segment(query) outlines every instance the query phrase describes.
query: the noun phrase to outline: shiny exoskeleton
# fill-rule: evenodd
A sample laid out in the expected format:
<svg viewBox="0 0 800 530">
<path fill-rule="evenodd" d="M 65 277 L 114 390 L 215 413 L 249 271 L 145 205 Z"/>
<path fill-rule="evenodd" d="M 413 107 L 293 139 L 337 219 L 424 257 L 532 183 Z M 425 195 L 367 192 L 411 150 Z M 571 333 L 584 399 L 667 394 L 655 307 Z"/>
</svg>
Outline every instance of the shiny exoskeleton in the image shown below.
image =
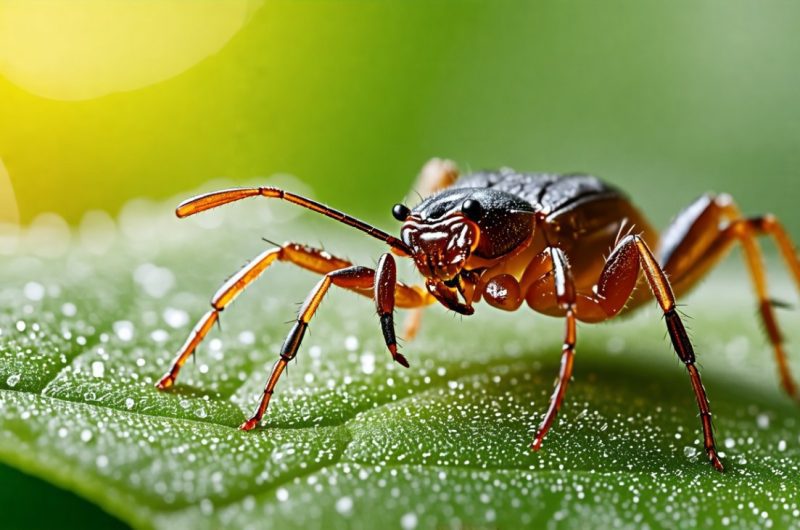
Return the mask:
<svg viewBox="0 0 800 530">
<path fill-rule="evenodd" d="M 177 216 L 183 217 L 248 197 L 278 198 L 308 208 L 360 230 L 386 243 L 395 255 L 412 258 L 425 281 L 424 287 L 398 283 L 392 253 L 382 255 L 375 270 L 360 266 L 305 245 L 290 243 L 265 251 L 227 281 L 212 298 L 211 306 L 179 351 L 171 368 L 156 384 L 161 390 L 171 387 L 184 363 L 218 319 L 220 313 L 275 260 L 291 262 L 323 276 L 306 300 L 272 370 L 256 413 L 240 427 L 249 431 L 260 423 L 282 372 L 296 354 L 311 319 L 332 284 L 374 298 L 387 348 L 398 363 L 408 367 L 405 357 L 398 352 L 393 319 L 394 307 L 415 308 L 406 325 L 406 337 L 414 336 L 419 324 L 420 308 L 436 301 L 463 315 L 473 314 L 475 304 L 482 300 L 499 309 L 514 311 L 525 303 L 535 311 L 564 318 L 566 324 L 558 380 L 548 408 L 530 447 L 538 451 L 561 405 L 572 371 L 576 340 L 576 321 L 593 322 L 605 321 L 654 298 L 661 310 L 676 353 L 687 369 L 699 409 L 706 454 L 716 470 L 724 470 L 716 449 L 708 400 L 695 361 L 695 353 L 676 308 L 675 297 L 690 289 L 737 241 L 741 243 L 757 295 L 759 311 L 775 353 L 783 388 L 797 400 L 799 392 L 790 374 L 782 340 L 768 293 L 763 262 L 756 235 L 772 235 L 796 282 L 800 288 L 800 263 L 788 235 L 772 215 L 744 218 L 728 195 L 704 195 L 684 210 L 660 237 L 623 193 L 591 175 L 520 173 L 508 169 L 472 174 L 460 179 L 453 163 L 434 158 L 423 168 L 416 190 L 428 197 L 412 209 L 398 203 L 391 213 L 402 225 L 399 239 L 343 213 L 306 198 L 273 187 L 239 188 L 211 193 L 188 200 L 178 207 Z M 640 281 L 649 288 L 635 289 Z"/>
</svg>

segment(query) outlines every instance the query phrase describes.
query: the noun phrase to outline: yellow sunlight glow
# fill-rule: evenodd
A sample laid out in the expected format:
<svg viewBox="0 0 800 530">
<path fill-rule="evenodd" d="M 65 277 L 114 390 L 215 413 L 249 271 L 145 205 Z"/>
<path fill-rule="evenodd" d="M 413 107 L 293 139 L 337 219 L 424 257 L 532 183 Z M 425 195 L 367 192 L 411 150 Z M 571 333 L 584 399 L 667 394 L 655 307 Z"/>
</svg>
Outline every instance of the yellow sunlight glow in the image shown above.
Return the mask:
<svg viewBox="0 0 800 530">
<path fill-rule="evenodd" d="M 5 0 L 0 3 L 0 74 L 20 87 L 39 96 L 61 100 L 82 100 L 143 87 L 173 77 L 220 50 L 242 27 L 263 0 L 70 0 Z"/>
<path fill-rule="evenodd" d="M 1 159 L 0 160 L 0 223 L 18 224 L 19 220 L 19 212 L 15 195 L 9 175 Z"/>
</svg>

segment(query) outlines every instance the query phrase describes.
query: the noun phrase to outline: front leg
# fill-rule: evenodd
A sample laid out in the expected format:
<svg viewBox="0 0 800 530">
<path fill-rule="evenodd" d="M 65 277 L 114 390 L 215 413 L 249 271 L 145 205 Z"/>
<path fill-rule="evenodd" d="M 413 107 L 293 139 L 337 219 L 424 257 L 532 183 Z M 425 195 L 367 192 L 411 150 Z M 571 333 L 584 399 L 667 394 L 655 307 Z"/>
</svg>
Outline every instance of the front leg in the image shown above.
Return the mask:
<svg viewBox="0 0 800 530">
<path fill-rule="evenodd" d="M 374 271 L 363 267 L 354 266 L 341 269 L 326 274 L 309 294 L 300 310 L 298 317 L 283 344 L 281 348 L 278 361 L 274 364 L 263 392 L 263 396 L 254 415 L 239 427 L 243 430 L 249 431 L 256 427 L 262 418 L 266 411 L 278 381 L 289 362 L 295 358 L 309 323 L 332 283 L 355 290 L 364 290 L 371 287 L 374 279 Z"/>
<path fill-rule="evenodd" d="M 474 314 L 474 309 L 471 304 L 471 300 L 467 301 L 463 303 L 459 300 L 460 286 L 450 286 L 440 279 L 434 278 L 428 278 L 426 281 L 426 288 L 430 294 L 447 308 L 460 314 L 468 316 Z M 462 281 L 461 278 L 456 278 L 456 281 Z"/>
<path fill-rule="evenodd" d="M 289 362 L 295 358 L 309 324 L 331 285 L 335 285 L 364 294 L 368 292 L 382 292 L 390 286 L 376 287 L 376 272 L 369 268 L 358 266 L 352 266 L 327 273 L 323 277 L 309 294 L 301 308 L 294 324 L 283 344 L 280 351 L 279 359 L 274 365 L 264 389 L 262 398 L 254 415 L 239 427 L 243 430 L 251 430 L 256 427 L 265 414 L 277 383 Z M 395 291 L 404 292 L 394 279 L 391 286 L 393 292 L 392 299 Z M 388 310 L 394 304 L 385 303 L 388 297 L 382 294 L 384 303 L 382 307 Z M 425 298 L 420 296 L 417 301 L 418 305 L 426 302 Z M 386 272 L 382 278 L 386 280 Z M 385 334 L 386 327 L 382 326 Z"/>
<path fill-rule="evenodd" d="M 395 304 L 396 282 L 396 266 L 393 256 L 387 253 L 380 258 L 375 274 L 374 287 L 374 294 L 376 307 L 380 320 L 382 332 L 387 346 L 394 360 L 408 369 L 409 365 L 405 357 L 397 351 L 397 345 L 393 315 Z"/>
<path fill-rule="evenodd" d="M 265 251 L 254 259 L 222 285 L 211 299 L 211 309 L 201 318 L 178 351 L 170 368 L 156 384 L 157 388 L 164 390 L 173 386 L 183 366 L 218 320 L 221 312 L 227 308 L 246 288 L 260 277 L 276 260 L 289 263 L 319 274 L 325 274 L 353 265 L 348 261 L 331 255 L 324 250 L 310 247 L 297 243 L 285 243 L 284 245 Z M 395 281 L 395 296 L 398 306 L 405 308 L 413 308 L 430 303 L 427 294 L 419 287 L 406 285 Z M 371 284 L 366 288 L 350 287 L 353 291 L 365 296 L 372 296 Z"/>
</svg>

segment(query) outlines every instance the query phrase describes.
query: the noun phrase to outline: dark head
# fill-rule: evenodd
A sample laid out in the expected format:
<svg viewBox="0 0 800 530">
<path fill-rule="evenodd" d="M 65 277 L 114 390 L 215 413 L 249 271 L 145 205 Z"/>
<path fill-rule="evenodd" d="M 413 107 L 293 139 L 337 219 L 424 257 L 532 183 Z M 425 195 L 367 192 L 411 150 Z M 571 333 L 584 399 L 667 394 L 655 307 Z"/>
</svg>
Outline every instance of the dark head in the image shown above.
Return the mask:
<svg viewBox="0 0 800 530">
<path fill-rule="evenodd" d="M 447 281 L 458 275 L 472 255 L 489 261 L 503 257 L 516 249 L 531 237 L 534 225 L 534 210 L 529 203 L 511 194 L 489 188 L 457 188 L 445 190 L 426 199 L 411 210 L 402 204 L 394 205 L 393 216 L 404 223 L 401 229 L 401 239 L 410 248 L 417 267 L 424 276 Z"/>
</svg>

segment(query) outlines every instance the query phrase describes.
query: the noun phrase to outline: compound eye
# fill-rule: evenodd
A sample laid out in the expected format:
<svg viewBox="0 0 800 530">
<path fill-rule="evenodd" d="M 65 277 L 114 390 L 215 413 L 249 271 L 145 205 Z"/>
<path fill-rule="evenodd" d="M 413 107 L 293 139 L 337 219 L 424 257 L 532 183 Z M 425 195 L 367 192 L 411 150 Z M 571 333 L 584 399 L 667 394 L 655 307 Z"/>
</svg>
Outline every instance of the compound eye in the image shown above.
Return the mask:
<svg viewBox="0 0 800 530">
<path fill-rule="evenodd" d="M 462 203 L 461 208 L 462 213 L 469 219 L 476 222 L 480 220 L 483 215 L 484 211 L 482 205 L 478 201 L 471 199 L 467 199 Z"/>
<path fill-rule="evenodd" d="M 392 214 L 395 219 L 399 221 L 405 221 L 411 213 L 409 208 L 402 204 L 395 204 L 392 210 Z"/>
</svg>

